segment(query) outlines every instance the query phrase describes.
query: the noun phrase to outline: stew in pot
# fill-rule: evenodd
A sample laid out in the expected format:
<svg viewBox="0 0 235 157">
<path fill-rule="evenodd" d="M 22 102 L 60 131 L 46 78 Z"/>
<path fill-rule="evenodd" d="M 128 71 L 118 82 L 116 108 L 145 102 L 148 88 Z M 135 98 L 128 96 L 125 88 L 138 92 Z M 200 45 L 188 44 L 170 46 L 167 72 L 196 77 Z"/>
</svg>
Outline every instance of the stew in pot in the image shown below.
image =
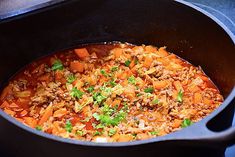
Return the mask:
<svg viewBox="0 0 235 157">
<path fill-rule="evenodd" d="M 66 138 L 98 142 L 122 142 L 152 138 L 158 136 L 162 136 L 186 127 L 200 120 L 212 112 L 223 102 L 223 98 L 219 91 L 213 83 L 205 74 L 200 67 L 195 67 L 186 61 L 173 54 L 166 51 L 166 47 L 143 46 L 136 46 L 125 43 L 106 43 L 104 44 L 92 44 L 63 52 L 56 53 L 33 62 L 15 75 L 9 82 L 9 84 L 2 90 L 0 100 L 0 108 L 19 121 L 28 126 L 44 132 Z"/>
</svg>

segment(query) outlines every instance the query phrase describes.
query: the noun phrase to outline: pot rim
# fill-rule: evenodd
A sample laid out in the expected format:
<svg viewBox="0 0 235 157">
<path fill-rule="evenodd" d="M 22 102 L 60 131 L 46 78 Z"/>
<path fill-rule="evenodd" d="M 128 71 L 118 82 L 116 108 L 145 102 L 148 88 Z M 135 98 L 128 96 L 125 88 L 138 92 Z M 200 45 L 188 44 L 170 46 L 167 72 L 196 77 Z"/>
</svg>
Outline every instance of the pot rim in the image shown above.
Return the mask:
<svg viewBox="0 0 235 157">
<path fill-rule="evenodd" d="M 210 114 L 198 122 L 194 124 L 193 125 L 183 129 L 166 135 L 148 139 L 144 140 L 127 142 L 104 143 L 99 143 L 87 141 L 83 141 L 74 139 L 64 138 L 54 135 L 45 133 L 32 128 L 25 125 L 9 115 L 2 110 L 0 108 L 0 116 L 2 117 L 11 123 L 24 130 L 35 135 L 52 140 L 63 143 L 78 145 L 84 146 L 99 147 L 119 147 L 134 146 L 152 143 L 159 142 L 178 140 L 193 140 L 197 139 L 201 137 L 188 137 L 182 138 L 181 134 L 188 131 L 192 130 L 198 127 L 202 126 L 206 127 L 206 123 L 226 108 L 233 99 L 234 99 L 235 95 L 235 86 L 222 104 L 215 110 Z M 206 11 L 188 2 L 186 2 L 182 0 L 175 0 L 175 2 L 190 7 L 196 11 L 198 11 L 214 21 L 220 27 L 227 33 L 232 40 L 235 45 L 235 35 L 219 20 L 214 16 Z M 214 135 L 215 134 L 212 134 L 212 139 Z M 204 135 L 207 137 L 209 136 Z"/>
</svg>

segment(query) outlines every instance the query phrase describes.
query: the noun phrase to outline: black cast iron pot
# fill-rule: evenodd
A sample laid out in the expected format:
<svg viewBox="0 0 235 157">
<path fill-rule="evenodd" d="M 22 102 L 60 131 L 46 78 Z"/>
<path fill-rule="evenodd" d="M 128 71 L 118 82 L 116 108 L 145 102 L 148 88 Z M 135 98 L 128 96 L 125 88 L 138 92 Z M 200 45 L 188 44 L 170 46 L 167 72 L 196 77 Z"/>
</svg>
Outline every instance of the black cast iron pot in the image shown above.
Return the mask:
<svg viewBox="0 0 235 157">
<path fill-rule="evenodd" d="M 212 16 L 196 7 L 174 1 L 158 0 L 134 0 L 130 1 L 124 0 L 88 0 L 84 1 L 70 1 L 57 6 L 52 9 L 50 8 L 40 10 L 28 16 L 22 16 L 16 19 L 1 22 L 0 27 L 0 84 L 3 87 L 7 81 L 15 72 L 28 63 L 41 56 L 60 50 L 86 43 L 97 43 L 107 41 L 124 41 L 136 44 L 150 44 L 158 46 L 162 46 L 166 45 L 168 50 L 173 52 L 197 66 L 200 65 L 219 88 L 225 98 L 224 102 L 218 109 L 201 121 L 183 130 L 164 136 L 146 140 L 120 143 L 95 143 L 65 139 L 37 131 L 21 124 L 0 110 L 0 156 L 32 157 L 30 156 L 41 157 L 102 156 L 162 156 L 223 156 L 226 147 L 235 143 L 235 128 L 230 128 L 234 112 L 235 96 L 235 39 L 231 32 L 222 24 Z"/>
</svg>

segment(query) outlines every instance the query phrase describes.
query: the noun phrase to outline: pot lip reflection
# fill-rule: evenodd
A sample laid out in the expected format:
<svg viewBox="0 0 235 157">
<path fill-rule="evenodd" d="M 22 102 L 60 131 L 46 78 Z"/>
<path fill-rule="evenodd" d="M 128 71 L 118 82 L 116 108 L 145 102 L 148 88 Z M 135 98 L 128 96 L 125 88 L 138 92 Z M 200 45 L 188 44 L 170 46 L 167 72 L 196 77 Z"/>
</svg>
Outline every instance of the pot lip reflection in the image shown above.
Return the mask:
<svg viewBox="0 0 235 157">
<path fill-rule="evenodd" d="M 200 141 L 200 137 L 196 137 L 197 135 L 190 137 L 192 138 L 188 137 L 184 138 L 183 133 L 188 130 L 194 130 L 192 129 L 197 128 L 204 129 L 201 127 L 206 127 L 206 123 L 214 117 L 228 106 L 230 102 L 234 99 L 235 95 L 235 86 L 222 104 L 214 111 L 209 115 L 193 125 L 183 129 L 166 135 L 148 139 L 144 140 L 127 142 L 104 143 L 99 143 L 87 141 L 83 141 L 72 139 L 59 137 L 59 136 L 48 134 L 29 127 L 18 121 L 0 109 L 0 116 L 7 120 L 9 122 L 24 130 L 35 135 L 52 140 L 59 142 L 70 144 L 85 146 L 98 147 L 118 147 L 135 146 L 145 144 L 155 143 L 158 142 L 184 140 L 192 140 L 199 139 Z M 198 7 L 188 2 L 186 2 L 182 0 L 176 0 L 177 3 L 190 7 L 196 11 L 198 11 L 203 14 L 217 23 L 217 26 L 222 28 L 228 35 L 232 40 L 232 41 L 235 45 L 235 37 L 231 31 L 220 21 L 215 17 L 209 13 Z M 210 135 L 213 137 L 214 134 Z"/>
<path fill-rule="evenodd" d="M 235 36 L 229 28 L 224 24 L 216 17 L 210 13 L 193 4 L 189 2 L 187 2 L 183 0 L 175 0 L 176 2 L 187 6 L 197 11 L 198 11 L 214 21 L 216 23 L 227 33 L 235 45 Z"/>
</svg>

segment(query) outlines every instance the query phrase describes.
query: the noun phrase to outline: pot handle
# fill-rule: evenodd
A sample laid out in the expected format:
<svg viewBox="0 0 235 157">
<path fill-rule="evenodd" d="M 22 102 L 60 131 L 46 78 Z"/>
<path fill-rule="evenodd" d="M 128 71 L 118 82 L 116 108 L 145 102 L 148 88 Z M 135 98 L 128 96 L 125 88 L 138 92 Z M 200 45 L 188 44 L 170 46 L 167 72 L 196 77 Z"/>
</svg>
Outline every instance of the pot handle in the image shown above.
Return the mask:
<svg viewBox="0 0 235 157">
<path fill-rule="evenodd" d="M 212 114 L 207 118 L 202 120 L 199 122 L 189 127 L 182 130 L 182 132 L 175 132 L 174 141 L 175 139 L 182 140 L 186 140 L 198 142 L 201 145 L 205 144 L 207 146 L 222 148 L 226 148 L 228 146 L 234 145 L 235 143 L 235 125 L 233 126 L 229 126 L 231 125 L 231 121 L 227 121 L 225 122 L 223 117 L 228 115 L 226 114 L 230 114 L 234 115 L 235 103 L 235 85 L 232 91 L 221 106 Z M 228 129 L 220 128 L 220 130 L 219 131 L 217 127 L 213 130 L 213 126 L 218 126 L 218 124 L 225 124 L 222 126 L 227 126 Z M 170 137 L 169 136 L 170 140 L 174 140 Z"/>
<path fill-rule="evenodd" d="M 222 123 L 224 122 L 223 120 L 223 116 L 230 112 L 230 114 L 232 109 L 233 113 L 233 117 L 235 113 L 234 110 L 235 112 L 235 87 L 234 87 L 231 94 L 229 95 L 224 103 L 228 103 L 228 105 L 218 114 L 210 119 L 205 123 L 206 127 L 206 130 L 212 133 L 213 138 L 209 139 L 210 140 L 213 142 L 217 143 L 220 145 L 226 146 L 230 146 L 235 144 L 235 128 L 234 124 L 227 129 L 226 130 L 218 131 L 212 131 L 214 130 L 209 128 L 211 128 L 210 125 L 212 123 L 217 123 L 218 121 Z M 228 125 L 232 123 L 230 121 L 230 123 Z"/>
<path fill-rule="evenodd" d="M 233 126 L 228 129 L 224 131 L 220 132 L 219 136 L 218 134 L 218 138 L 217 140 L 221 143 L 222 143 L 227 146 L 231 146 L 235 144 L 235 127 Z"/>
<path fill-rule="evenodd" d="M 231 146 L 235 144 L 235 126 L 231 126 L 231 127 L 223 131 L 217 132 L 212 131 L 207 128 L 206 131 L 204 129 L 204 133 L 210 136 L 206 136 L 199 139 L 202 140 L 207 141 L 207 142 L 212 144 L 216 144 L 216 146 L 221 147 L 227 147 Z"/>
</svg>

